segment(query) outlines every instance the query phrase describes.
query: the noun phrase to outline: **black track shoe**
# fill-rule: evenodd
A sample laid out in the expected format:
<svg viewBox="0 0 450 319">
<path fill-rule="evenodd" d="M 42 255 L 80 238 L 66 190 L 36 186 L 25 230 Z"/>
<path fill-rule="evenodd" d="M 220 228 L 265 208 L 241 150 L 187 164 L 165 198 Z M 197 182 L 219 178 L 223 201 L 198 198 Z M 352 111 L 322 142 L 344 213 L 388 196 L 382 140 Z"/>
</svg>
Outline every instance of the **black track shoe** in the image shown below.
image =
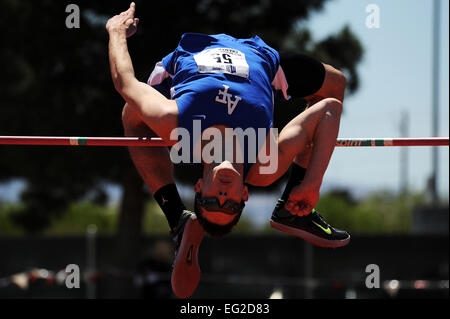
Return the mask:
<svg viewBox="0 0 450 319">
<path fill-rule="evenodd" d="M 301 216 L 292 215 L 289 211 L 284 208 L 285 204 L 284 200 L 279 199 L 273 212 L 270 222 L 271 227 L 281 231 L 303 239 L 315 245 L 322 247 L 335 248 L 344 246 L 348 244 L 350 240 L 350 235 L 346 232 L 335 228 L 327 224 L 315 209 L 307 216 Z"/>
</svg>

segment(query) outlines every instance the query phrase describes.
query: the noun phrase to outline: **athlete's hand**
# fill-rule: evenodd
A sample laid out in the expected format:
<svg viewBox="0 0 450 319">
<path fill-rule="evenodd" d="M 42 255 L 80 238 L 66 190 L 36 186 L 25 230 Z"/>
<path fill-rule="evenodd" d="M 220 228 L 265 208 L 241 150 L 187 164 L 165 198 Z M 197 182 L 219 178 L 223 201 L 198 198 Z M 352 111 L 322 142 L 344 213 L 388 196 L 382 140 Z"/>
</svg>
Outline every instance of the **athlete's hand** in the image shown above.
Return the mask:
<svg viewBox="0 0 450 319">
<path fill-rule="evenodd" d="M 309 187 L 305 185 L 300 184 L 292 189 L 288 201 L 285 206 L 285 207 L 291 214 L 299 216 L 304 216 L 310 214 L 312 210 L 318 202 L 319 196 L 319 188 L 315 187 Z"/>
<path fill-rule="evenodd" d="M 121 13 L 109 19 L 106 25 L 106 28 L 109 33 L 114 32 L 125 32 L 127 38 L 135 34 L 137 30 L 137 26 L 139 22 L 139 19 L 134 17 L 135 11 L 135 7 L 136 7 L 134 2 L 132 2 L 128 10 Z"/>
</svg>

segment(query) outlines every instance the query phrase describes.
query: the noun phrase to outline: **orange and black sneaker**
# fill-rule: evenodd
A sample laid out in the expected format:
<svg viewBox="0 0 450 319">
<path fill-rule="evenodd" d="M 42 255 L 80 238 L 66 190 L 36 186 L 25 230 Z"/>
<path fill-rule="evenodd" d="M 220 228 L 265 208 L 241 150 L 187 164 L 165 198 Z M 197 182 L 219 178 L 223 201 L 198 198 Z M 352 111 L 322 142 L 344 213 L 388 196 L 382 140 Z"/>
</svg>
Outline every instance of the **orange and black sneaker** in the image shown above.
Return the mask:
<svg viewBox="0 0 450 319">
<path fill-rule="evenodd" d="M 335 228 L 326 223 L 321 215 L 314 209 L 312 211 L 309 215 L 301 216 L 292 215 L 289 211 L 284 208 L 285 204 L 285 200 L 279 199 L 273 212 L 270 222 L 271 227 L 281 231 L 303 239 L 315 245 L 322 247 L 335 248 L 344 246 L 348 244 L 350 240 L 350 236 L 347 232 Z"/>
<path fill-rule="evenodd" d="M 172 289 L 175 295 L 179 298 L 188 298 L 194 293 L 200 280 L 201 273 L 198 261 L 198 250 L 204 236 L 204 231 L 197 219 L 196 215 L 189 211 L 185 210 L 180 218 L 179 224 L 171 233 L 172 239 L 176 242 L 175 255 L 175 259 L 172 266 L 173 268 L 171 278 Z"/>
</svg>

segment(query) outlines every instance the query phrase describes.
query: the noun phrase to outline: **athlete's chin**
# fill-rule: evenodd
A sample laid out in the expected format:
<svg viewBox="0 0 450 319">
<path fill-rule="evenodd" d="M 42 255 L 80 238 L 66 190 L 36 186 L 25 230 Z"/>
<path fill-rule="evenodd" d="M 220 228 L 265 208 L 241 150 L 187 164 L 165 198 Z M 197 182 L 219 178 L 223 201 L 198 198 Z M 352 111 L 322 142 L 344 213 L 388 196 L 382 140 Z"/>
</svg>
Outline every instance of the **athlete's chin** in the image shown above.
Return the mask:
<svg viewBox="0 0 450 319">
<path fill-rule="evenodd" d="M 235 191 L 239 193 L 240 190 L 242 186 L 242 180 L 241 176 L 237 173 L 238 174 L 216 174 L 215 178 L 213 179 L 213 183 L 217 188 L 230 193 L 230 196 Z"/>
</svg>

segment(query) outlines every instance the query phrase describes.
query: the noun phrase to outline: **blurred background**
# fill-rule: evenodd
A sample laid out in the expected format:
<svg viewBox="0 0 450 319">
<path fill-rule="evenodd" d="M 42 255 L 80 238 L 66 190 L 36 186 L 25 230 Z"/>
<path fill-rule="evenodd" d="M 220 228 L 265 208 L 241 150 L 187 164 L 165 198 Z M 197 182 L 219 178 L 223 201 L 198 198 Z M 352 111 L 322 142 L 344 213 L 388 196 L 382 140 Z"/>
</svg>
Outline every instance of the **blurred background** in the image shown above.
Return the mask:
<svg viewBox="0 0 450 319">
<path fill-rule="evenodd" d="M 334 250 L 314 247 L 301 240 L 273 230 L 268 223 L 276 201 L 284 188 L 285 178 L 266 189 L 251 189 L 250 199 L 240 222 L 233 234 L 223 239 L 204 238 L 199 255 L 203 276 L 194 298 L 449 298 L 448 244 L 449 148 L 412 147 L 408 148 L 337 148 L 325 177 L 317 209 L 329 223 L 352 234 L 352 240 L 348 246 Z M 295 0 L 209 0 L 166 1 L 136 1 L 139 30 L 128 42 L 137 78 L 146 81 L 156 62 L 175 48 L 184 32 L 223 33 L 245 38 L 258 35 L 274 48 L 304 52 L 340 69 L 347 75 L 348 87 L 339 138 L 449 136 L 449 2 L 444 0 Z M 0 298 L 174 298 L 169 284 L 173 247 L 168 235 L 169 227 L 161 211 L 135 170 L 126 148 L 84 148 L 28 146 L 0 146 Z M 77 1 L 79 25 L 71 1 L 26 1 L 0 0 L 0 33 L 3 44 L 0 48 L 0 135 L 59 136 L 123 136 L 121 113 L 124 102 L 115 91 L 110 78 L 105 25 L 108 18 L 125 10 L 130 4 L 126 1 Z M 194 183 L 201 172 L 196 168 L 181 166 L 176 168 L 176 177 L 185 204 L 192 209 Z M 280 129 L 304 107 L 304 100 L 292 100 L 276 104 L 275 125 Z M 81 280 L 80 288 L 67 289 L 65 267 L 70 264 L 79 265 Z M 380 288 L 368 289 L 366 282 L 372 273 L 369 265 L 379 266 Z"/>
</svg>

